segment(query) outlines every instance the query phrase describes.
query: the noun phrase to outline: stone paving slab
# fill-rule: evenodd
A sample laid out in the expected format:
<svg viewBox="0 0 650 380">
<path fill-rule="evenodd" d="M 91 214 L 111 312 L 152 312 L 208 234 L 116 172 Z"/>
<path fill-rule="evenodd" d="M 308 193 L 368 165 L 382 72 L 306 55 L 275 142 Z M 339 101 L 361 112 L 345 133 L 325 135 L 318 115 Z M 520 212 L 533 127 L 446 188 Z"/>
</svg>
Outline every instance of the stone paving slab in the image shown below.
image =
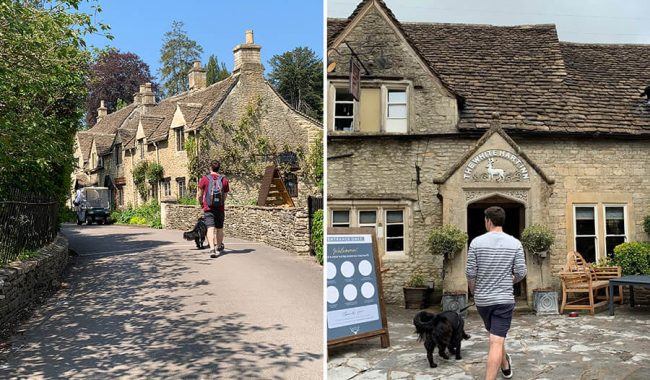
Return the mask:
<svg viewBox="0 0 650 380">
<path fill-rule="evenodd" d="M 574 319 L 565 315 L 537 316 L 527 311 L 517 313 L 506 341 L 508 351 L 513 359 L 514 378 L 546 380 L 566 379 L 607 380 L 623 379 L 627 380 L 650 379 L 650 307 L 640 307 L 631 309 L 626 305 L 617 307 L 615 316 L 609 317 L 606 309 L 593 316 L 584 313 Z M 387 310 L 391 347 L 382 349 L 378 338 L 372 339 L 330 349 L 328 361 L 328 380 L 367 379 L 390 380 L 483 379 L 488 345 L 488 335 L 475 308 L 470 312 L 466 320 L 466 332 L 472 336 L 462 344 L 462 360 L 446 360 L 434 354 L 434 361 L 438 364 L 438 368 L 429 368 L 424 347 L 415 334 L 411 319 L 419 310 L 406 310 L 402 307 L 388 305 Z M 440 308 L 429 308 L 430 312 L 439 312 Z"/>
</svg>

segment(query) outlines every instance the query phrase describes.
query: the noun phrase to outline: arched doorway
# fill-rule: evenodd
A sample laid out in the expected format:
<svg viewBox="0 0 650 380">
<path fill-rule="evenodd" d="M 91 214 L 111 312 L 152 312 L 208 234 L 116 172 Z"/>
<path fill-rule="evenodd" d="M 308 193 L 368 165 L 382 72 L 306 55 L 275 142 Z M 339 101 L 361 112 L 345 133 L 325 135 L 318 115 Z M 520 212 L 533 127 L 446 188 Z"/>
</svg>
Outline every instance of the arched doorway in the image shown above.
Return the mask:
<svg viewBox="0 0 650 380">
<path fill-rule="evenodd" d="M 525 205 L 509 198 L 498 195 L 491 196 L 478 200 L 467 205 L 467 222 L 468 244 L 476 237 L 486 233 L 484 222 L 484 210 L 489 207 L 494 206 L 500 206 L 506 211 L 506 219 L 503 228 L 504 232 L 518 239 L 519 239 L 526 224 L 526 210 Z M 514 293 L 516 299 L 526 300 L 527 296 L 525 280 L 514 285 Z"/>
</svg>

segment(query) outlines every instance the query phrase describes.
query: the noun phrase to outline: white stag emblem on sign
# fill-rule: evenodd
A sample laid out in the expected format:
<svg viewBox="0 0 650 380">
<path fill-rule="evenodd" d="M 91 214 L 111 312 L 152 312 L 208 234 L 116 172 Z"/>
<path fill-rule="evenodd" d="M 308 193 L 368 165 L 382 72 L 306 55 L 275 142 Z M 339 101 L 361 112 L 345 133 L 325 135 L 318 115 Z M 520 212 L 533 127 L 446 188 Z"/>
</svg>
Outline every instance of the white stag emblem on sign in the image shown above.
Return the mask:
<svg viewBox="0 0 650 380">
<path fill-rule="evenodd" d="M 497 176 L 496 180 L 501 181 L 505 180 L 505 173 L 503 169 L 496 169 L 493 167 L 494 159 L 492 158 L 488 158 L 487 161 L 487 167 L 486 165 L 488 175 L 490 180 L 494 179 L 495 174 Z"/>
</svg>

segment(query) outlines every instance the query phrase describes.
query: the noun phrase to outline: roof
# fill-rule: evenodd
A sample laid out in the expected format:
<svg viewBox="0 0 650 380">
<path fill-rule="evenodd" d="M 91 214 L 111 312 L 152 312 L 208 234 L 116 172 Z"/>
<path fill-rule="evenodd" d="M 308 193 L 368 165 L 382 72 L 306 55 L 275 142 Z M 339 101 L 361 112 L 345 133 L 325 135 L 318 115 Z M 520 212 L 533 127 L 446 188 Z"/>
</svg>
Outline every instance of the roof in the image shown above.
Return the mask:
<svg viewBox="0 0 650 380">
<path fill-rule="evenodd" d="M 507 130 L 569 133 L 650 134 L 650 107 L 639 95 L 650 83 L 650 45 L 622 45 L 580 44 L 560 42 L 554 25 L 505 26 L 425 23 L 399 23 L 382 0 L 363 0 L 348 19 L 328 19 L 328 43 L 332 42 L 367 4 L 373 1 L 394 20 L 408 42 L 444 84 L 464 100 L 458 126 L 459 130 L 483 130 L 489 128 L 493 112 L 499 112 L 501 126 Z"/>
<path fill-rule="evenodd" d="M 95 133 L 114 134 L 119 127 L 120 128 L 129 115 L 135 110 L 137 106 L 133 103 L 128 105 L 121 109 L 107 115 L 99 120 L 93 127 L 87 131 Z"/>
<path fill-rule="evenodd" d="M 115 134 L 94 134 L 94 139 L 96 146 L 98 156 L 102 156 L 111 151 L 111 147 L 114 139 Z"/>
<path fill-rule="evenodd" d="M 84 161 L 88 161 L 92 147 L 93 135 L 92 133 L 85 131 L 77 133 L 77 137 L 79 145 Z"/>
</svg>

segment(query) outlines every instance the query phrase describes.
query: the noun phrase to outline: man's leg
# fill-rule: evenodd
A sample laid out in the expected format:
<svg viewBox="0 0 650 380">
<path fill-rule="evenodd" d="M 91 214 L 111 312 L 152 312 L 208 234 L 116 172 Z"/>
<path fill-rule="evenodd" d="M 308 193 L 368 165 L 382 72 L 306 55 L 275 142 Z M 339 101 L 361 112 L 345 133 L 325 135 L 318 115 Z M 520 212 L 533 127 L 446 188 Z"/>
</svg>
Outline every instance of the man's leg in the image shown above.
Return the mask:
<svg viewBox="0 0 650 380">
<path fill-rule="evenodd" d="M 211 251 L 215 249 L 215 227 L 208 227 L 207 230 L 207 238 L 209 246 Z"/>
<path fill-rule="evenodd" d="M 488 380 L 495 380 L 499 370 L 503 363 L 505 355 L 504 346 L 505 348 L 505 338 L 496 335 L 490 334 L 489 339 L 489 347 L 487 363 L 487 369 L 485 379 Z M 506 364 L 507 367 L 507 361 Z"/>
<path fill-rule="evenodd" d="M 506 353 L 507 353 L 505 345 L 505 339 L 504 339 L 502 351 L 503 355 L 502 356 L 501 368 L 504 369 L 509 369 L 509 364 L 506 357 Z"/>
<path fill-rule="evenodd" d="M 217 247 L 220 247 L 223 243 L 224 237 L 224 233 L 223 228 L 217 228 L 216 231 Z"/>
<path fill-rule="evenodd" d="M 224 247 L 223 245 L 224 233 L 223 229 L 224 225 L 225 214 L 224 210 L 219 210 L 218 212 L 217 210 L 217 215 L 215 216 L 216 220 L 216 239 L 217 243 L 216 244 L 217 250 L 222 251 L 223 251 Z"/>
</svg>

